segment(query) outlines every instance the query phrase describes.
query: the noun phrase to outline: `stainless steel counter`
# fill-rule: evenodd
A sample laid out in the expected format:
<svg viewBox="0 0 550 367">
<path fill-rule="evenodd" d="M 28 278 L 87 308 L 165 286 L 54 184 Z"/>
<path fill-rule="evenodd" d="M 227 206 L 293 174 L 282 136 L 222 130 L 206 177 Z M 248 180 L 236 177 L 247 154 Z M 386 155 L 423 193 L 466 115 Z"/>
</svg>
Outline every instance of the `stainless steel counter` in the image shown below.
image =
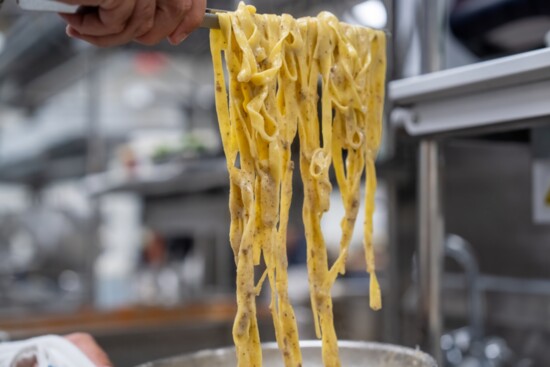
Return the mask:
<svg viewBox="0 0 550 367">
<path fill-rule="evenodd" d="M 448 138 L 461 135 L 487 133 L 550 125 L 550 48 L 526 53 L 458 68 L 435 72 L 407 79 L 394 81 L 389 84 L 389 97 L 392 102 L 391 123 L 396 127 L 403 127 L 409 134 L 420 138 L 418 183 L 419 187 L 418 212 L 419 241 L 418 246 L 420 304 L 421 326 L 425 333 L 422 343 L 429 346 L 429 351 L 441 362 L 439 341 L 443 330 L 441 307 L 441 281 L 443 271 L 442 248 L 445 232 L 445 203 L 443 197 L 443 179 L 445 171 L 443 143 Z"/>
<path fill-rule="evenodd" d="M 544 49 L 513 56 L 391 82 L 389 86 L 389 97 L 398 108 L 392 112 L 392 123 L 403 125 L 409 134 L 417 136 L 450 134 L 480 129 L 487 130 L 500 130 L 550 123 L 550 56 L 550 49 Z"/>
</svg>

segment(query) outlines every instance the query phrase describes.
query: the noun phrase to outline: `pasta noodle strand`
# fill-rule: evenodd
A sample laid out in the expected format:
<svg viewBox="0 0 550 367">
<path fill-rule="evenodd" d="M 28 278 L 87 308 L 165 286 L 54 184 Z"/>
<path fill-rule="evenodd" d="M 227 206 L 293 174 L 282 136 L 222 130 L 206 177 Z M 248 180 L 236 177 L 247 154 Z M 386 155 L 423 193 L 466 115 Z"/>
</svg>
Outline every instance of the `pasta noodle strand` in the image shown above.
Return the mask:
<svg viewBox="0 0 550 367">
<path fill-rule="evenodd" d="M 231 221 L 229 238 L 237 267 L 237 311 L 233 331 L 239 367 L 262 366 L 262 360 L 255 301 L 265 279 L 269 282 L 271 293 L 270 307 L 277 341 L 286 367 L 300 367 L 302 362 L 296 318 L 288 294 L 286 239 L 291 201 L 294 165 L 291 148 L 295 139 L 299 139 L 300 149 L 299 166 L 304 189 L 303 218 L 307 247 L 307 262 L 311 301 L 316 333 L 321 340 L 324 366 L 340 367 L 330 291 L 338 275 L 344 273 L 353 231 L 359 210 L 361 180 L 366 175 L 365 218 L 363 225 L 366 266 L 370 276 L 370 302 L 373 309 L 381 308 L 380 290 L 376 276 L 372 236 L 376 176 L 374 163 L 380 142 L 385 72 L 385 36 L 383 32 L 340 23 L 334 15 L 324 11 L 316 17 L 295 19 L 286 14 L 281 16 L 256 14 L 256 8 L 241 3 L 235 12 L 219 14 L 220 30 L 211 30 L 211 48 L 214 68 L 216 105 L 222 142 L 230 178 L 229 206 Z M 341 222 L 342 234 L 339 257 L 330 266 L 320 218 L 329 210 L 332 185 L 330 178 L 332 166 L 344 205 L 345 215 Z M 253 274 L 263 259 L 266 269 L 257 284 Z M 226 81 L 224 65 L 228 72 Z"/>
</svg>

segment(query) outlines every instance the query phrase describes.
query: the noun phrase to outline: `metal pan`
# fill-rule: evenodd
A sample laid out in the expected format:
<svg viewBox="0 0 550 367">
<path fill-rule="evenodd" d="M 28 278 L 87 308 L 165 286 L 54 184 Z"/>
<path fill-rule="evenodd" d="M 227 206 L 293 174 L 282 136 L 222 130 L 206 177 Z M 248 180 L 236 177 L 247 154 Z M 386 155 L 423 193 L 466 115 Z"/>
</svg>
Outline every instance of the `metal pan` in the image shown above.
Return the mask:
<svg viewBox="0 0 550 367">
<path fill-rule="evenodd" d="M 340 357 L 343 367 L 437 367 L 435 361 L 428 355 L 418 350 L 387 344 L 365 342 L 339 341 L 339 347 Z M 191 354 L 143 364 L 138 367 L 233 367 L 237 365 L 234 348 L 225 348 L 221 349 L 206 350 Z M 302 341 L 301 345 L 304 367 L 323 367 L 320 341 Z M 277 344 L 273 343 L 263 344 L 263 367 L 280 367 L 284 366 Z"/>
</svg>

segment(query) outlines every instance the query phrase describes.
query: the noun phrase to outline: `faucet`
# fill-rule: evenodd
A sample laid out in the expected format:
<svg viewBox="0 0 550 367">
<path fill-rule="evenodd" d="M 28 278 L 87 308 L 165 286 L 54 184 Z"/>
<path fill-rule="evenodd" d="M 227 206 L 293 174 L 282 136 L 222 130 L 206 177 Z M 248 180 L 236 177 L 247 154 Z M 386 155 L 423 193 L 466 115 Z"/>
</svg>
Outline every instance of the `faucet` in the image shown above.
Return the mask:
<svg viewBox="0 0 550 367">
<path fill-rule="evenodd" d="M 454 234 L 449 234 L 446 238 L 444 246 L 445 256 L 452 258 L 463 268 L 466 279 L 466 287 L 469 306 L 469 327 L 471 335 L 474 340 L 478 340 L 484 336 L 483 324 L 484 312 L 480 286 L 479 285 L 479 267 L 471 245 L 463 238 Z"/>
<path fill-rule="evenodd" d="M 486 338 L 483 325 L 485 312 L 482 297 L 482 290 L 480 286 L 480 277 L 479 266 L 471 245 L 463 238 L 454 234 L 448 234 L 444 244 L 445 256 L 453 259 L 463 268 L 466 279 L 466 287 L 468 302 L 469 326 L 450 331 L 441 337 L 441 348 L 448 366 L 459 367 L 498 367 L 506 365 L 509 361 L 512 354 L 504 339 L 492 336 Z"/>
</svg>

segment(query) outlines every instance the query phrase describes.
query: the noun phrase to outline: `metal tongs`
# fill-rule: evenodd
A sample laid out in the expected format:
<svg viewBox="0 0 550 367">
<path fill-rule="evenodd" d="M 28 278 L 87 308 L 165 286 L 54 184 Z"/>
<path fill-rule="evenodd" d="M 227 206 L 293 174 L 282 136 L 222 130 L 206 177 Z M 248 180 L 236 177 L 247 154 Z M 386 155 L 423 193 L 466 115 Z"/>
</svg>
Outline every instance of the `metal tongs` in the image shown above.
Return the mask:
<svg viewBox="0 0 550 367">
<path fill-rule="evenodd" d="M 24 10 L 30 11 L 47 12 L 51 12 L 72 14 L 77 13 L 80 7 L 77 5 L 72 5 L 53 0 L 17 0 L 19 7 Z"/>
<path fill-rule="evenodd" d="M 29 11 L 51 12 L 73 14 L 85 9 L 77 5 L 71 5 L 63 3 L 59 1 L 51 0 L 16 0 L 21 9 Z M 223 10 L 213 9 L 207 8 L 202 22 L 200 28 L 219 29 L 220 26 L 217 13 L 226 12 Z M 4 0 L 0 0 L 0 7 L 3 1 Z"/>
<path fill-rule="evenodd" d="M 201 28 L 218 29 L 220 28 L 219 20 L 217 14 L 226 12 L 227 11 L 223 10 L 207 8 L 202 22 L 200 26 Z"/>
</svg>

